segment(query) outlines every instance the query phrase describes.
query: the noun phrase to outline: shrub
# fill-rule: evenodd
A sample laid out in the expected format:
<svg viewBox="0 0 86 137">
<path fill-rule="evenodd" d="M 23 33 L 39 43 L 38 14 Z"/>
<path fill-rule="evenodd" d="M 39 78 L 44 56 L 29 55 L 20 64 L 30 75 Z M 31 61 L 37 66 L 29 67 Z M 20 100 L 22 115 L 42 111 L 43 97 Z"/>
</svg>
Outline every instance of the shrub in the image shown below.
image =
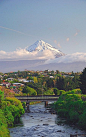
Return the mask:
<svg viewBox="0 0 86 137">
<path fill-rule="evenodd" d="M 0 100 L 2 101 L 4 98 L 4 92 L 0 90 Z"/>
<path fill-rule="evenodd" d="M 5 118 L 4 114 L 0 108 L 0 137 L 9 137 L 9 132 L 7 128 L 6 118 Z"/>
<path fill-rule="evenodd" d="M 60 90 L 60 95 L 67 93 L 64 91 L 64 90 Z"/>
<path fill-rule="evenodd" d="M 83 101 L 86 101 L 86 95 L 82 95 L 81 97 Z"/>
<path fill-rule="evenodd" d="M 13 98 L 7 97 L 6 96 L 6 101 L 10 101 L 11 104 L 16 106 L 19 110 L 19 112 L 21 115 L 24 114 L 24 111 L 21 101 L 14 97 Z"/>
<path fill-rule="evenodd" d="M 53 91 L 55 95 L 60 95 L 60 93 L 59 89 L 55 88 L 53 88 Z"/>
<path fill-rule="evenodd" d="M 68 111 L 65 109 L 59 109 L 58 111 L 58 115 L 61 117 L 66 118 L 68 118 Z"/>
<path fill-rule="evenodd" d="M 70 123 L 74 124 L 78 123 L 79 126 L 86 130 L 85 126 L 86 128 L 86 95 L 76 94 L 74 94 L 80 91 L 74 89 L 74 90 L 67 92 L 61 95 L 57 101 L 57 102 L 54 103 L 54 105 L 53 109 L 54 107 L 60 117 L 66 118 L 68 121 L 68 122 L 72 122 Z"/>
<path fill-rule="evenodd" d="M 86 130 L 86 109 L 79 117 L 79 122 L 78 123 L 80 127 Z"/>
<path fill-rule="evenodd" d="M 73 124 L 78 122 L 79 119 L 79 115 L 77 111 L 74 111 L 72 109 L 69 113 L 69 118 L 70 122 L 74 123 Z"/>
<path fill-rule="evenodd" d="M 27 102 L 22 102 L 22 105 L 25 111 L 26 103 Z"/>
<path fill-rule="evenodd" d="M 79 89 L 74 89 L 70 91 L 72 94 L 81 94 L 83 92 Z"/>
<path fill-rule="evenodd" d="M 48 90 L 44 92 L 43 91 L 43 95 L 53 95 L 53 91 L 52 90 Z"/>
<path fill-rule="evenodd" d="M 4 115 L 6 119 L 7 124 L 8 126 L 12 126 L 14 121 L 14 118 L 11 111 L 10 111 L 8 106 L 3 109 Z"/>
<path fill-rule="evenodd" d="M 21 101 L 15 98 L 6 97 L 6 101 L 10 101 L 11 104 L 9 106 L 9 110 L 12 114 L 14 118 L 14 122 L 17 123 L 20 121 L 20 117 L 23 113 L 24 115 L 24 111 L 25 112 L 23 107 Z"/>
<path fill-rule="evenodd" d="M 21 115 L 25 112 L 23 108 L 22 104 L 18 99 L 9 97 L 6 97 L 6 99 L 4 99 L 4 92 L 2 91 L 0 91 L 0 109 L 1 107 L 0 112 L 0 137 L 9 137 L 9 132 L 7 128 L 9 127 L 7 126 L 12 126 L 13 124 L 14 123 L 19 122 L 20 118 Z"/>
<path fill-rule="evenodd" d="M 36 90 L 28 86 L 25 86 L 23 90 L 22 91 L 22 92 L 27 94 L 30 95 L 37 95 L 37 94 Z"/>
<path fill-rule="evenodd" d="M 4 98 L 4 92 L 0 90 L 0 106 L 1 108 L 2 101 Z"/>
</svg>

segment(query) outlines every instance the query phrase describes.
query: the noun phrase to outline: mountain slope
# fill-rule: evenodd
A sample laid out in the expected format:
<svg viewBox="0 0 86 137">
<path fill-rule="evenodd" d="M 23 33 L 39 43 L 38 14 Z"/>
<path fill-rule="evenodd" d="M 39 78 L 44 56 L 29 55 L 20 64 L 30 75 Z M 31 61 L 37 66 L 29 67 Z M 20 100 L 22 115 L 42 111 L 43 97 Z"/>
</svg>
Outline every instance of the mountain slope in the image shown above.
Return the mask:
<svg viewBox="0 0 86 137">
<path fill-rule="evenodd" d="M 58 57 L 66 55 L 59 50 L 47 43 L 42 40 L 39 41 L 36 41 L 33 45 L 29 46 L 26 50 L 28 50 L 30 52 L 36 51 L 39 52 L 47 51 L 47 50 L 51 51 L 53 55 L 57 58 Z"/>
</svg>

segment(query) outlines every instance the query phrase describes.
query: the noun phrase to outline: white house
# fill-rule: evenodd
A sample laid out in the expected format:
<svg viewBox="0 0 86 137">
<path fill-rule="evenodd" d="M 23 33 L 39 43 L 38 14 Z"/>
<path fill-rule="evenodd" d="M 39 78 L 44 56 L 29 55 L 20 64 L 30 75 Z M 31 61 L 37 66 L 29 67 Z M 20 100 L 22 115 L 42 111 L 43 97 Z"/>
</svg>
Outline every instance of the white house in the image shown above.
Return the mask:
<svg viewBox="0 0 86 137">
<path fill-rule="evenodd" d="M 13 81 L 15 79 L 13 78 L 7 78 L 8 81 Z"/>
</svg>

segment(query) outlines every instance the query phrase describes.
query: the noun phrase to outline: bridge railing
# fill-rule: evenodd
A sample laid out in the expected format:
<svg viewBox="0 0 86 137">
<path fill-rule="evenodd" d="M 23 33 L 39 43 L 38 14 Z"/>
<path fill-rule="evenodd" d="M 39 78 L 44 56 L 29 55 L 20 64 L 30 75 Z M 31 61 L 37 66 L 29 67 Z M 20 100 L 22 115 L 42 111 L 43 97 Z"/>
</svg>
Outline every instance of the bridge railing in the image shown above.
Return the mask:
<svg viewBox="0 0 86 137">
<path fill-rule="evenodd" d="M 22 100 L 39 100 L 43 99 L 41 100 L 45 99 L 43 100 L 47 99 L 49 100 L 49 99 L 53 100 L 51 99 L 56 99 L 60 96 L 50 95 L 44 95 L 42 96 L 16 96 L 17 99 Z"/>
</svg>

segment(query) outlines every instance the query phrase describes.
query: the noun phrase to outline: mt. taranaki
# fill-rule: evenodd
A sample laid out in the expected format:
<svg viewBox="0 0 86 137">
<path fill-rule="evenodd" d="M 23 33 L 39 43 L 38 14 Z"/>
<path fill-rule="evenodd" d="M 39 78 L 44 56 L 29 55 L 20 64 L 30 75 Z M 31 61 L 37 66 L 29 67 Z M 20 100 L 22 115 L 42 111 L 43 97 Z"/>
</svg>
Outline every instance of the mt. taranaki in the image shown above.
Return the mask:
<svg viewBox="0 0 86 137">
<path fill-rule="evenodd" d="M 82 71 L 85 66 L 86 68 L 86 53 L 75 53 L 66 55 L 56 48 L 45 42 L 41 40 L 39 41 L 37 41 L 32 45 L 23 49 L 19 48 L 21 49 L 14 51 L 11 53 L 9 52 L 7 53 L 3 51 L 2 53 L 1 51 L 1 55 L 3 54 L 3 59 L 0 55 L 0 72 L 5 72 L 16 71 L 21 70 L 19 71 L 24 71 L 25 69 L 30 70 L 47 70 L 45 69 L 53 70 L 57 70 L 66 72 L 70 72 L 72 71 L 77 72 Z"/>
<path fill-rule="evenodd" d="M 26 50 L 30 52 L 36 51 L 39 52 L 47 51 L 51 51 L 55 58 L 57 58 L 65 55 L 65 54 L 61 52 L 61 51 L 47 43 L 42 40 L 38 41 L 37 41 L 32 45 L 28 47 L 27 48 Z"/>
</svg>

